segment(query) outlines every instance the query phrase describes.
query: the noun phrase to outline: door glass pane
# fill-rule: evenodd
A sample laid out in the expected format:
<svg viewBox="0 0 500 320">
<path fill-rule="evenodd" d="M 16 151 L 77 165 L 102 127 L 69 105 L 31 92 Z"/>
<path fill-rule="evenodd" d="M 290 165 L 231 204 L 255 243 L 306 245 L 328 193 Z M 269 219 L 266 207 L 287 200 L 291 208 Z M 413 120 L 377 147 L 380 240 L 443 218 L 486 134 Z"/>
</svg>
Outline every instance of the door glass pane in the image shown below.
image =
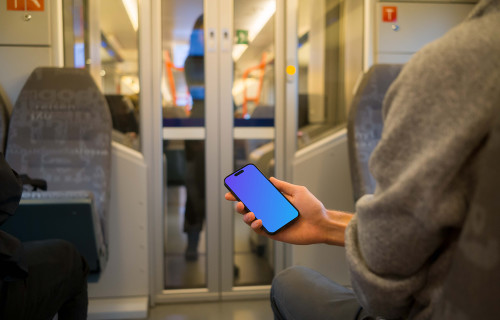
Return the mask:
<svg viewBox="0 0 500 320">
<path fill-rule="evenodd" d="M 165 249 L 165 289 L 198 288 L 206 286 L 206 257 L 207 253 L 205 239 L 205 186 L 204 157 L 199 157 L 198 152 L 204 150 L 205 144 L 203 140 L 164 140 L 164 152 L 166 160 L 167 175 L 165 192 L 166 206 L 164 215 L 165 223 L 164 245 Z"/>
<path fill-rule="evenodd" d="M 162 1 L 163 7 L 162 11 L 163 51 L 163 62 L 164 66 L 161 84 L 163 111 L 163 122 L 165 127 L 204 126 L 205 114 L 204 105 L 205 93 L 204 84 L 205 80 L 204 69 L 204 39 L 203 0 L 183 1 L 171 1 Z"/>
<path fill-rule="evenodd" d="M 274 75 L 275 45 L 274 40 L 276 0 L 247 1 L 243 0 L 234 0 L 234 39 L 232 56 L 234 64 L 234 75 L 232 92 L 234 104 L 234 125 L 235 129 L 234 152 L 234 171 L 248 163 L 254 163 L 268 177 L 274 174 L 274 143 L 272 131 L 269 139 L 256 139 L 251 136 L 267 136 L 263 132 L 269 133 L 269 127 L 274 128 L 275 104 L 275 82 Z M 267 285 L 271 283 L 273 276 L 274 255 L 273 242 L 265 237 L 255 234 L 242 220 L 240 215 L 235 212 L 234 235 L 234 286 Z"/>
<path fill-rule="evenodd" d="M 298 60 L 299 64 L 298 73 L 299 84 L 298 103 L 299 107 L 298 114 L 298 149 L 323 137 L 336 128 L 342 127 L 346 122 L 346 112 L 343 91 L 343 65 L 341 59 L 340 17 L 341 9 L 341 0 L 320 0 L 316 1 L 304 0 L 298 0 Z"/>
<path fill-rule="evenodd" d="M 271 283 L 274 273 L 274 242 L 266 237 L 257 234 L 250 229 L 242 220 L 241 215 L 235 211 L 234 238 L 234 286 L 242 286 L 267 285 Z M 271 140 L 234 140 L 235 160 L 234 171 L 246 164 L 251 163 L 255 164 L 268 178 L 274 175 L 274 142 Z"/>
<path fill-rule="evenodd" d="M 164 289 L 202 288 L 207 286 L 207 264 L 206 231 L 205 162 L 205 91 L 203 1 L 165 0 L 162 4 L 162 28 L 163 72 L 161 85 L 163 117 L 163 150 L 165 179 L 164 190 L 164 285 Z M 186 131 L 182 131 L 186 127 L 190 128 Z"/>
<path fill-rule="evenodd" d="M 274 70 L 275 51 L 274 46 L 274 29 L 276 5 L 276 0 L 260 0 L 256 1 L 234 0 L 234 33 L 235 37 L 232 54 L 234 63 L 234 79 L 232 92 L 234 103 L 235 127 L 242 126 L 274 126 L 275 91 Z"/>
</svg>

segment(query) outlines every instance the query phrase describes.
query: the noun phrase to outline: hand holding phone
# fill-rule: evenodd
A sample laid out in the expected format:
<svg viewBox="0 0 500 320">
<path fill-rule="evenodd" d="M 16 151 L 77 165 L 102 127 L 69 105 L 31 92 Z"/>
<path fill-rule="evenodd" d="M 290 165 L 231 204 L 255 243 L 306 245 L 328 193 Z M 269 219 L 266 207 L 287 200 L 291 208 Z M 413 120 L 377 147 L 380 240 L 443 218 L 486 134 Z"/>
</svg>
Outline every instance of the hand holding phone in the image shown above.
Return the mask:
<svg viewBox="0 0 500 320">
<path fill-rule="evenodd" d="M 254 213 L 256 218 L 262 220 L 262 224 L 265 231 L 270 234 L 274 234 L 290 223 L 296 220 L 299 216 L 299 212 L 281 193 L 260 171 L 254 164 L 249 164 L 229 175 L 224 179 L 224 183 L 227 189 L 240 201 L 246 206 L 246 208 Z"/>
</svg>

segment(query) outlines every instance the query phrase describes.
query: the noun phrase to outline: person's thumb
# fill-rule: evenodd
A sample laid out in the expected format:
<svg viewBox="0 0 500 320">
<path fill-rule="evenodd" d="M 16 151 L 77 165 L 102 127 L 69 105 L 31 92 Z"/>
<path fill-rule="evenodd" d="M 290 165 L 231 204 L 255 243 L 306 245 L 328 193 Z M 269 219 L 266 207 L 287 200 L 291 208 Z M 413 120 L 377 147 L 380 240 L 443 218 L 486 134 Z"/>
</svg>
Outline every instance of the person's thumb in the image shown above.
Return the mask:
<svg viewBox="0 0 500 320">
<path fill-rule="evenodd" d="M 296 188 L 296 185 L 283 181 L 273 177 L 271 177 L 270 180 L 277 189 L 282 192 L 289 195 L 293 195 Z"/>
</svg>

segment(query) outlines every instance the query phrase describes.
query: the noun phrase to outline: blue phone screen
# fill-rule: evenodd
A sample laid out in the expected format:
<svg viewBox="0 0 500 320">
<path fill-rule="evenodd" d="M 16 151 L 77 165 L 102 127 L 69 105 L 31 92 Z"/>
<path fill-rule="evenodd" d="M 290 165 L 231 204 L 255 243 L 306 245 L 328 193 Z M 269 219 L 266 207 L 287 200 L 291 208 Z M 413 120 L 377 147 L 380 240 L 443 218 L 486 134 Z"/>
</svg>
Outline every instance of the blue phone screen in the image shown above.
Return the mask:
<svg viewBox="0 0 500 320">
<path fill-rule="evenodd" d="M 249 164 L 225 178 L 225 185 L 230 189 L 249 210 L 254 213 L 257 219 L 261 219 L 264 227 L 269 233 L 274 233 L 288 223 L 298 217 L 298 211 L 254 165 Z"/>
</svg>

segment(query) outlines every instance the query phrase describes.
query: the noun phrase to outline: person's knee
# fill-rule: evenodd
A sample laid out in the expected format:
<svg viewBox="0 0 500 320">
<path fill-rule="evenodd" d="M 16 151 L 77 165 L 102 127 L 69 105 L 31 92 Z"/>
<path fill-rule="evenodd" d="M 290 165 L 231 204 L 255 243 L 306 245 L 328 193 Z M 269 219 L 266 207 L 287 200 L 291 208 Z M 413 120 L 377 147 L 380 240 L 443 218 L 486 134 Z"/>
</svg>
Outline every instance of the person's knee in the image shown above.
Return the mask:
<svg viewBox="0 0 500 320">
<path fill-rule="evenodd" d="M 59 271 L 61 276 L 66 276 L 68 279 L 81 278 L 87 279 L 86 278 L 88 272 L 88 268 L 86 262 L 73 244 L 67 241 L 58 239 L 48 240 L 45 243 L 47 248 L 51 253 L 51 259 L 57 263 Z"/>
<path fill-rule="evenodd" d="M 285 288 L 288 289 L 291 287 L 295 287 L 296 285 L 304 282 L 304 278 L 309 269 L 301 266 L 292 266 L 278 273 L 274 278 L 272 282 L 272 287 L 275 291 L 279 291 Z"/>
<path fill-rule="evenodd" d="M 318 272 L 308 268 L 299 266 L 295 266 L 284 270 L 277 274 L 272 284 L 271 293 L 272 307 L 280 313 L 281 318 L 288 319 L 307 319 L 311 318 L 316 319 L 321 318 L 321 315 L 332 315 L 332 318 L 339 319 L 353 318 L 359 312 L 360 306 L 353 292 L 328 278 Z"/>
<path fill-rule="evenodd" d="M 46 242 L 47 246 L 53 247 L 52 248 L 52 250 L 65 259 L 69 261 L 76 261 L 77 259 L 80 255 L 75 246 L 71 243 L 67 241 L 58 239 L 55 239 L 51 240 L 47 240 Z"/>
<path fill-rule="evenodd" d="M 282 300 L 287 300 L 299 293 L 301 288 L 307 287 L 309 285 L 306 274 L 311 271 L 311 270 L 301 266 L 292 266 L 278 273 L 274 278 L 272 282 L 271 293 L 273 299 Z"/>
<path fill-rule="evenodd" d="M 278 273 L 274 278 L 272 282 L 271 293 L 271 303 L 276 319 L 286 319 L 299 315 L 306 314 L 301 305 L 304 298 L 302 294 L 307 291 L 308 286 L 307 273 L 312 270 L 299 266 L 292 266 Z"/>
</svg>

